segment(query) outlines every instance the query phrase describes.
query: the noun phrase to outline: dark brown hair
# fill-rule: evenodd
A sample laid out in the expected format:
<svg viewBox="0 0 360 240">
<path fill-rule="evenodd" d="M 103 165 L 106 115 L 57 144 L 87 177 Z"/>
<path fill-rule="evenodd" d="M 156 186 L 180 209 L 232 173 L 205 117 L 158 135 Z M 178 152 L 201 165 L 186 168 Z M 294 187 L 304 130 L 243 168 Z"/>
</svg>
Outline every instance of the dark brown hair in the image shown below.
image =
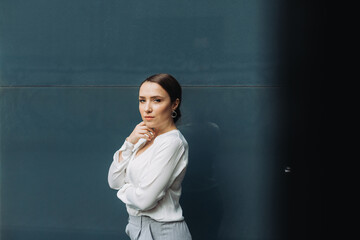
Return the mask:
<svg viewBox="0 0 360 240">
<path fill-rule="evenodd" d="M 161 74 L 156 74 L 149 77 L 143 81 L 140 85 L 140 87 L 145 82 L 151 82 L 159 84 L 169 95 L 172 103 L 177 99 L 179 99 L 180 100 L 178 105 L 175 111 L 178 115 L 174 118 L 173 119 L 175 124 L 177 121 L 181 116 L 180 106 L 182 99 L 182 90 L 180 85 L 176 79 L 172 76 L 169 74 L 163 73 L 159 73 Z"/>
</svg>

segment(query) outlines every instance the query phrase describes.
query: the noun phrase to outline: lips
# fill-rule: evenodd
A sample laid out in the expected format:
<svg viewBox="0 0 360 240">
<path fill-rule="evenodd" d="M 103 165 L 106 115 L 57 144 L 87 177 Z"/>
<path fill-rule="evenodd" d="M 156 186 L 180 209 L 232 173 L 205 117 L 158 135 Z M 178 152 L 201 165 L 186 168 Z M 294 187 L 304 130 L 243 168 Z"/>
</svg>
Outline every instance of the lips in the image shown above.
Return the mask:
<svg viewBox="0 0 360 240">
<path fill-rule="evenodd" d="M 144 118 L 148 120 L 153 119 L 155 117 L 149 116 L 145 116 Z"/>
</svg>

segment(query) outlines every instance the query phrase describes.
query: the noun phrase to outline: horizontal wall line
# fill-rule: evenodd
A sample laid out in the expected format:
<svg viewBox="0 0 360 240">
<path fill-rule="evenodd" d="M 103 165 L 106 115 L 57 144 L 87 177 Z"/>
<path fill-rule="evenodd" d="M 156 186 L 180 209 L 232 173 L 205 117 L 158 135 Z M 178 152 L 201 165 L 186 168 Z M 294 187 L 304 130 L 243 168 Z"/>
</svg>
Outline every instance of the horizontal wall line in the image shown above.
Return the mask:
<svg viewBox="0 0 360 240">
<path fill-rule="evenodd" d="M 0 86 L 0 88 L 137 88 L 140 86 L 136 85 L 2 85 L 4 86 Z M 182 88 L 217 88 L 215 87 L 222 88 L 276 88 L 283 87 L 285 86 L 277 85 L 182 85 Z"/>
</svg>

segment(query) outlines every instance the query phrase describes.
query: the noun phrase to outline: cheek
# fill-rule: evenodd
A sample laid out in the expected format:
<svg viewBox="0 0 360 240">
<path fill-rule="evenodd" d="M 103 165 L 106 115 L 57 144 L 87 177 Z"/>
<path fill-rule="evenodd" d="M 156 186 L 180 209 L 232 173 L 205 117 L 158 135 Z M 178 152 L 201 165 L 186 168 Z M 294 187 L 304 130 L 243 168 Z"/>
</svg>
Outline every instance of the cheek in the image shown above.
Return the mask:
<svg viewBox="0 0 360 240">
<path fill-rule="evenodd" d="M 160 110 L 159 108 L 159 113 L 161 110 L 161 114 L 164 116 L 162 117 L 169 117 L 171 114 L 171 107 L 169 106 L 163 106 Z"/>
</svg>

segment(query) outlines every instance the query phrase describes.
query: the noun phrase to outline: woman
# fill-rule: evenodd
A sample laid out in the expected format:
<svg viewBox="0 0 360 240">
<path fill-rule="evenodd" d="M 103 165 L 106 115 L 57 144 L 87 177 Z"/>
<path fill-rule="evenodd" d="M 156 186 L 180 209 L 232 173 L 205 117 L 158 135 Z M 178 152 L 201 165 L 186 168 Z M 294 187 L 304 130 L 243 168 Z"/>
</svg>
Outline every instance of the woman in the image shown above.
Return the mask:
<svg viewBox="0 0 360 240">
<path fill-rule="evenodd" d="M 167 240 L 183 240 L 192 239 L 184 219 L 179 201 L 181 193 L 181 183 L 184 177 L 188 161 L 188 145 L 184 137 L 176 127 L 175 123 L 180 117 L 181 87 L 175 78 L 168 74 L 157 74 L 148 78 L 140 85 L 139 94 L 139 110 L 143 121 L 138 124 L 127 138 L 121 148 L 115 152 L 109 171 L 108 180 L 110 187 L 118 190 L 117 195 L 119 199 L 125 203 L 129 216 L 129 222 L 126 228 L 126 233 L 131 239 L 146 240 L 156 239 Z"/>
</svg>

